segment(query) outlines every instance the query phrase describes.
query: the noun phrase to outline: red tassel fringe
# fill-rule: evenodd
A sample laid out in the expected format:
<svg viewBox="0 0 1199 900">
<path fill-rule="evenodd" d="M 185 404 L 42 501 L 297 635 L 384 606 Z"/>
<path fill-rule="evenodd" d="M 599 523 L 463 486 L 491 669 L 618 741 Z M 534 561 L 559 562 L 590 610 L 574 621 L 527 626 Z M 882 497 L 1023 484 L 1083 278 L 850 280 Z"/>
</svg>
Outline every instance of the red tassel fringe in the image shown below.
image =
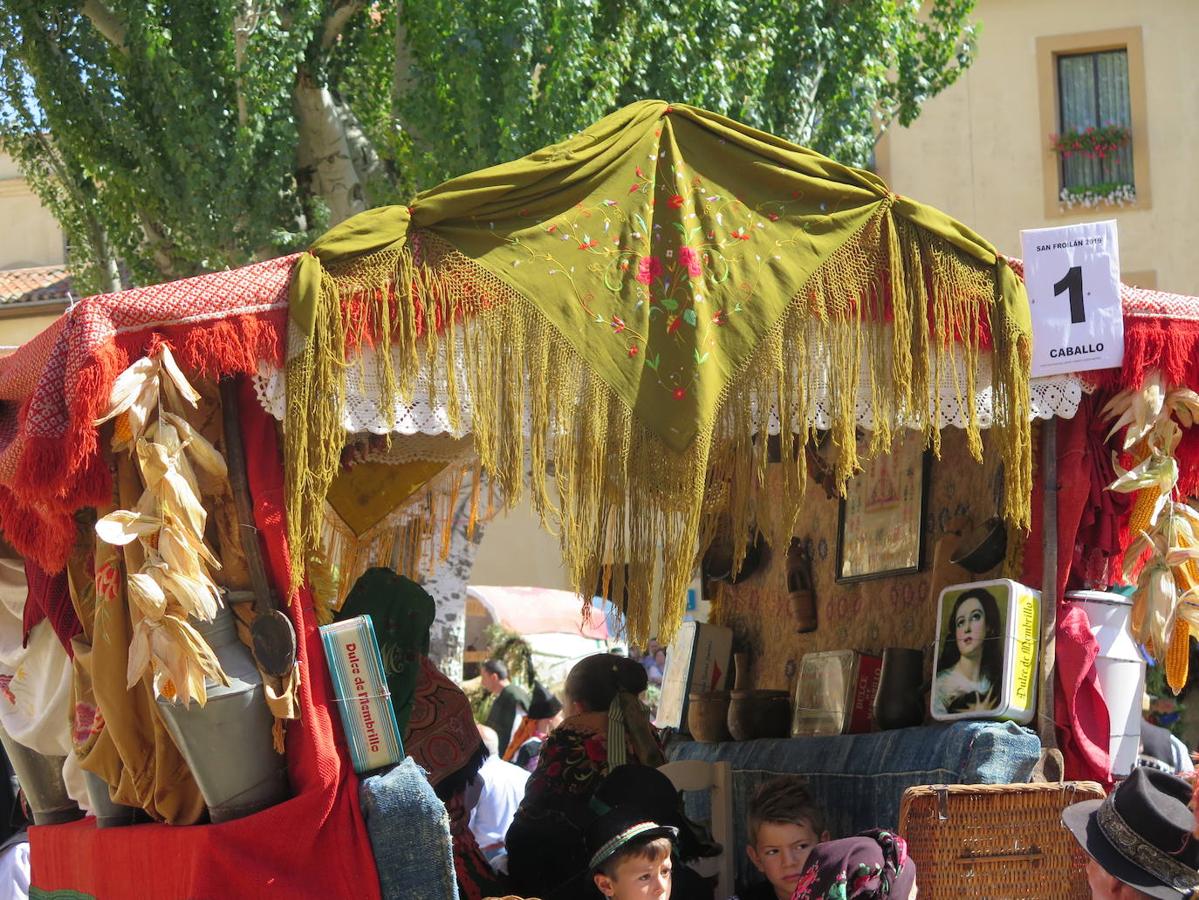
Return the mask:
<svg viewBox="0 0 1199 900">
<path fill-rule="evenodd" d="M 57 561 L 56 572 L 64 568 L 74 546 L 76 534 L 75 522 L 71 514 L 65 512 L 43 511 L 22 502 L 7 488 L 0 486 L 0 528 L 14 549 L 24 557 L 37 561 L 43 559 Z"/>
<path fill-rule="evenodd" d="M 130 363 L 163 342 L 169 345 L 183 369 L 213 380 L 223 375 L 256 373 L 260 360 L 282 365 L 284 359 L 287 312 L 284 308 L 259 315 L 245 315 L 198 324 L 185 324 L 123 334 L 97 347 L 78 369 L 65 374 L 69 422 L 64 438 L 22 435 L 16 439 L 24 442 L 12 486 L 0 488 L 0 527 L 18 552 L 49 572 L 62 570 L 74 545 L 75 527 L 72 513 L 79 508 L 104 504 L 111 495 L 111 475 L 101 457 L 96 419 L 104 413 L 115 379 Z M 20 416 L 23 431 L 29 401 Z"/>
<path fill-rule="evenodd" d="M 1104 370 L 1091 374 L 1100 386 L 1116 391 L 1143 386 L 1146 375 L 1154 369 L 1161 369 L 1169 386 L 1185 385 L 1199 388 L 1199 321 L 1174 319 L 1126 318 L 1124 365 L 1120 368 Z"/>
<path fill-rule="evenodd" d="M 1160 369 L 1168 387 L 1184 386 L 1199 389 L 1199 322 L 1190 320 L 1141 318 L 1125 319 L 1125 359 L 1122 367 L 1090 373 L 1100 390 L 1117 391 L 1140 388 L 1151 371 Z M 1199 494 L 1199 423 L 1191 428 L 1185 430 L 1175 454 L 1179 467 L 1178 493 L 1185 498 Z M 1122 524 L 1121 539 L 1122 551 L 1126 551 L 1136 535 L 1129 534 L 1127 516 Z M 1148 558 L 1148 552 L 1130 569 L 1130 575 L 1135 581 Z M 1127 468 L 1134 463 L 1126 454 L 1120 463 Z"/>
</svg>

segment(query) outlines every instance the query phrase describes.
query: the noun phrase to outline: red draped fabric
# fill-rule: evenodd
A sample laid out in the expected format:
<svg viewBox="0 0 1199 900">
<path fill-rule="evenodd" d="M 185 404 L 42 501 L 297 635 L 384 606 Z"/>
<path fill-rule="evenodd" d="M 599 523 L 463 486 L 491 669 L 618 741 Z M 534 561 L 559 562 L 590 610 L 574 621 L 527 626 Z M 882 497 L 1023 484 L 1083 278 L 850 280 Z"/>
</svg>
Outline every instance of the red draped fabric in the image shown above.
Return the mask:
<svg viewBox="0 0 1199 900">
<path fill-rule="evenodd" d="M 300 641 L 300 719 L 287 729 L 287 761 L 294 798 L 261 813 L 221 825 L 178 827 L 156 824 L 98 830 L 90 819 L 68 825 L 31 828 L 32 886 L 44 890 L 75 890 L 100 898 L 154 897 L 158 900 L 221 900 L 236 897 L 349 897 L 374 900 L 380 896 L 374 859 L 359 805 L 357 785 L 340 728 L 333 720 L 330 679 L 307 590 L 287 609 Z M 248 382 L 242 382 L 241 406 L 248 475 L 269 574 L 283 597 L 288 583 L 281 461 L 274 422 L 260 407 Z"/>
<path fill-rule="evenodd" d="M 1094 424 L 1095 400 L 1087 397 L 1074 418 L 1057 420 L 1058 519 L 1057 524 L 1057 616 L 1054 715 L 1058 743 L 1065 761 L 1066 778 L 1110 783 L 1109 738 L 1109 717 L 1096 676 L 1094 662 L 1097 649 L 1084 620 L 1068 615 L 1062 599 L 1071 575 L 1080 528 L 1088 514 L 1095 516 L 1093 473 L 1098 471 L 1093 457 L 1097 450 L 1089 435 Z M 1024 552 L 1021 582 L 1039 589 L 1043 584 L 1043 550 L 1044 468 L 1037 462 L 1032 499 L 1032 521 Z"/>
<path fill-rule="evenodd" d="M 82 300 L 36 337 L 0 362 L 0 527 L 15 549 L 49 573 L 61 572 L 74 544 L 73 511 L 108 500 L 111 477 L 100 456 L 95 420 L 106 409 L 113 382 L 129 364 L 142 356 L 153 341 L 166 340 L 184 369 L 208 377 L 255 372 L 261 360 L 282 364 L 287 321 L 287 297 L 294 255 L 226 271 Z"/>
</svg>

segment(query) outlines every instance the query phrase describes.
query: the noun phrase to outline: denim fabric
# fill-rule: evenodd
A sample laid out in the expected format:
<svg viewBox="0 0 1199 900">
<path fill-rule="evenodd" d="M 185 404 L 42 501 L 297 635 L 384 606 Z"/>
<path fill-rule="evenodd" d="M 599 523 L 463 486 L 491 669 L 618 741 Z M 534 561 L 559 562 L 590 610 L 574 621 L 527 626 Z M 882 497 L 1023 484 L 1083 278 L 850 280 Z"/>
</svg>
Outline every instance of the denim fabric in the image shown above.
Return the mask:
<svg viewBox="0 0 1199 900">
<path fill-rule="evenodd" d="M 448 813 L 443 803 L 436 795 L 422 769 L 409 756 L 400 764 L 381 774 L 364 778 L 360 786 L 360 800 L 376 861 L 383 900 L 459 900 L 454 871 Z"/>
<path fill-rule="evenodd" d="M 826 811 L 828 829 L 834 839 L 877 827 L 896 828 L 903 791 L 913 785 L 944 783 L 1015 783 L 1027 781 L 1040 754 L 1040 741 L 1034 733 L 1012 723 L 961 721 L 949 724 L 897 730 L 870 734 L 721 743 L 677 742 L 668 747 L 669 760 L 729 761 L 733 769 L 734 851 L 738 884 L 744 884 L 753 871 L 744 851 L 747 842 L 746 817 L 748 804 L 759 784 L 779 774 L 803 775 L 816 802 Z M 687 815 L 699 821 L 710 821 L 710 796 L 698 792 L 685 795 Z"/>
</svg>

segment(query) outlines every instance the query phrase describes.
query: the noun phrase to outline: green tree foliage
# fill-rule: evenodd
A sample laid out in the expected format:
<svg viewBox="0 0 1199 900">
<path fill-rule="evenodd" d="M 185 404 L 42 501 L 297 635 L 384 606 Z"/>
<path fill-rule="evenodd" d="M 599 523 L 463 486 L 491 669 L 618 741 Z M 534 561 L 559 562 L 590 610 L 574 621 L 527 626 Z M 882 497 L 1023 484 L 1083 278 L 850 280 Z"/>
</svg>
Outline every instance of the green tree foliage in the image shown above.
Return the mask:
<svg viewBox="0 0 1199 900">
<path fill-rule="evenodd" d="M 234 265 L 301 246 L 325 226 L 370 205 L 399 201 L 450 176 L 515 157 L 563 138 L 627 102 L 651 96 L 704 106 L 853 163 L 867 163 L 877 137 L 892 121 L 913 121 L 922 103 L 954 81 L 973 53 L 972 0 L 891 0 L 408 0 L 402 5 L 341 0 L 0 0 L 0 139 L 69 233 L 76 272 L 90 288 L 109 286 L 119 257 L 139 282 Z"/>
<path fill-rule="evenodd" d="M 412 82 L 398 106 L 414 145 L 412 170 L 421 184 L 525 154 L 571 134 L 623 104 L 650 97 L 698 105 L 813 148 L 850 164 L 868 164 L 876 138 L 893 121 L 910 124 L 922 103 L 952 83 L 971 60 L 974 47 L 973 0 L 936 0 L 924 14 L 912 0 L 610 0 L 602 3 L 589 0 L 410 0 L 402 11 L 411 55 Z"/>
<path fill-rule="evenodd" d="M 105 11 L 101 27 L 71 0 L 16 0 L 4 3 L 0 29 L 0 79 L 4 100 L 4 141 L 65 226 L 75 253 L 94 243 L 93 233 L 80 228 L 82 198 L 92 198 L 86 214 L 109 238 L 139 280 L 158 280 L 241 263 L 258 252 L 286 245 L 302 216 L 295 175 L 296 129 L 292 97 L 294 84 L 321 18 L 318 2 L 290 4 L 287 20 L 275 9 L 245 19 L 236 13 L 243 4 L 200 0 L 172 3 L 126 3 Z M 50 185 L 56 174 L 74 186 L 68 190 Z M 60 162 L 47 171 L 47 152 Z"/>
</svg>

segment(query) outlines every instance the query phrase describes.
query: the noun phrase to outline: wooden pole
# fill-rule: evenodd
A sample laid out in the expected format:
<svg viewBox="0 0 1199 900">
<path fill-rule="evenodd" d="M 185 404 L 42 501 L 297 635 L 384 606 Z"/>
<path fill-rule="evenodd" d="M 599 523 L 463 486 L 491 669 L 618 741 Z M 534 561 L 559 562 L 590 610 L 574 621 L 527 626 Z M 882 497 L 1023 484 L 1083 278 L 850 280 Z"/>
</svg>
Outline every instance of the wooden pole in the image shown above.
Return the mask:
<svg viewBox="0 0 1199 900">
<path fill-rule="evenodd" d="M 1041 429 L 1041 458 L 1043 490 L 1042 542 L 1043 546 L 1043 566 L 1041 600 L 1041 638 L 1040 681 L 1038 693 L 1038 730 L 1043 750 L 1056 749 L 1057 745 L 1054 716 L 1055 646 L 1058 570 L 1058 483 L 1056 418 L 1049 418 L 1043 422 Z"/>
</svg>

